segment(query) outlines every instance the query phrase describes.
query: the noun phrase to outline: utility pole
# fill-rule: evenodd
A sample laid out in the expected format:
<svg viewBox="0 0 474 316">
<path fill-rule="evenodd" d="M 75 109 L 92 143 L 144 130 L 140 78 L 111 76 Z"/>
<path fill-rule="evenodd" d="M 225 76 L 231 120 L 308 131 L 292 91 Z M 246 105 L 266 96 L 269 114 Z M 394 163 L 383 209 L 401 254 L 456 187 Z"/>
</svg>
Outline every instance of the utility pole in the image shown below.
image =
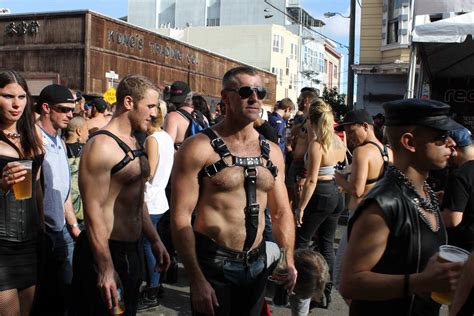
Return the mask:
<svg viewBox="0 0 474 316">
<path fill-rule="evenodd" d="M 348 66 L 347 94 L 347 104 L 350 109 L 354 108 L 353 107 L 354 83 L 354 72 L 352 66 L 354 63 L 355 39 L 355 32 L 356 10 L 356 0 L 350 0 L 350 22 L 349 43 Z"/>
</svg>

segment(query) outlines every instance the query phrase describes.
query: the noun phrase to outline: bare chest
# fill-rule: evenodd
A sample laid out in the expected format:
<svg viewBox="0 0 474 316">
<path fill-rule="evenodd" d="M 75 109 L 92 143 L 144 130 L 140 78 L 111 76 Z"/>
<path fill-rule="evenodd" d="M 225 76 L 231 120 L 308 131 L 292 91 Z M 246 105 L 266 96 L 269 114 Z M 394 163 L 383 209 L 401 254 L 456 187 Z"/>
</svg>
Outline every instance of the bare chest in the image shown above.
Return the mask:
<svg viewBox="0 0 474 316">
<path fill-rule="evenodd" d="M 213 176 L 204 178 L 204 184 L 206 184 L 213 188 L 213 190 L 223 192 L 230 192 L 238 190 L 244 188 L 246 173 L 244 167 L 236 166 L 233 166 L 225 168 Z M 268 192 L 273 188 L 274 184 L 274 179 L 272 174 L 266 167 L 262 166 L 257 166 L 257 190 L 259 191 Z"/>
<path fill-rule="evenodd" d="M 150 172 L 148 161 L 146 156 L 141 156 L 135 158 L 128 163 L 121 169 L 116 172 L 112 176 L 113 181 L 123 186 L 132 186 L 136 185 L 140 183 L 144 183 L 146 178 L 149 176 Z M 120 164 L 119 162 L 116 166 Z"/>
</svg>

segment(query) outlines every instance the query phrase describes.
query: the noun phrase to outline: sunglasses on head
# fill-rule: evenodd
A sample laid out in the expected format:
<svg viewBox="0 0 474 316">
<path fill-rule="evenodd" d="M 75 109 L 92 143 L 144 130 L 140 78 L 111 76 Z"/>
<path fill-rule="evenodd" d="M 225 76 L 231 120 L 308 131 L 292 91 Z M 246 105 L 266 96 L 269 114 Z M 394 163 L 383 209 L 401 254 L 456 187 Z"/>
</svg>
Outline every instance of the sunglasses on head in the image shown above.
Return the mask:
<svg viewBox="0 0 474 316">
<path fill-rule="evenodd" d="M 74 109 L 74 107 L 70 107 L 58 105 L 51 105 L 50 107 L 55 111 L 57 112 L 66 113 L 72 112 Z"/>
<path fill-rule="evenodd" d="M 265 98 L 267 93 L 266 89 L 263 87 L 256 87 L 244 86 L 237 89 L 238 88 L 234 88 L 236 89 L 228 88 L 224 90 L 230 91 L 237 92 L 242 99 L 244 99 L 248 98 L 255 92 L 257 96 L 257 98 L 261 100 Z"/>
</svg>

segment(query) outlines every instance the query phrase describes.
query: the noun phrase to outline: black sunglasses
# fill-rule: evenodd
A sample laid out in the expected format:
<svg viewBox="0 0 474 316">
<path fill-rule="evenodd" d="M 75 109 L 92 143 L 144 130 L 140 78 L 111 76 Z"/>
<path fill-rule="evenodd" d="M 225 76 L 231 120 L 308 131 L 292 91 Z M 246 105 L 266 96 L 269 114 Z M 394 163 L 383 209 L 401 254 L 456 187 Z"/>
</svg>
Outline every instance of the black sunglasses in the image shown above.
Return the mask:
<svg viewBox="0 0 474 316">
<path fill-rule="evenodd" d="M 54 111 L 64 113 L 68 113 L 73 111 L 74 109 L 74 107 L 69 107 L 58 105 L 50 105 L 50 106 Z"/>
<path fill-rule="evenodd" d="M 252 94 L 254 91 L 256 94 L 258 99 L 263 100 L 266 96 L 267 92 L 265 88 L 266 87 L 256 87 L 245 86 L 238 88 L 233 88 L 235 89 L 229 88 L 228 88 L 224 90 L 230 91 L 237 92 L 242 99 L 244 99 L 249 98 Z"/>
<path fill-rule="evenodd" d="M 446 145 L 448 142 L 450 135 L 450 133 L 449 132 L 445 132 L 441 134 L 434 137 L 434 143 L 438 146 Z"/>
</svg>

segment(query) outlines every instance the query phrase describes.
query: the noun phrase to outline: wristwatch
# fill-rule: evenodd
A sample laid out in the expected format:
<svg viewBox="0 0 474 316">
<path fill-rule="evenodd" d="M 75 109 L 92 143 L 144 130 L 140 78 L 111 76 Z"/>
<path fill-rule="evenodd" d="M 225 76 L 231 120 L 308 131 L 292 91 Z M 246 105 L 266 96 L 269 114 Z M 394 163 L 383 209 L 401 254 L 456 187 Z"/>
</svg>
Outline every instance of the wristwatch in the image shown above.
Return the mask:
<svg viewBox="0 0 474 316">
<path fill-rule="evenodd" d="M 69 223 L 68 226 L 72 227 L 70 228 L 75 228 L 79 227 L 79 225 L 77 222 L 71 225 Z"/>
</svg>

